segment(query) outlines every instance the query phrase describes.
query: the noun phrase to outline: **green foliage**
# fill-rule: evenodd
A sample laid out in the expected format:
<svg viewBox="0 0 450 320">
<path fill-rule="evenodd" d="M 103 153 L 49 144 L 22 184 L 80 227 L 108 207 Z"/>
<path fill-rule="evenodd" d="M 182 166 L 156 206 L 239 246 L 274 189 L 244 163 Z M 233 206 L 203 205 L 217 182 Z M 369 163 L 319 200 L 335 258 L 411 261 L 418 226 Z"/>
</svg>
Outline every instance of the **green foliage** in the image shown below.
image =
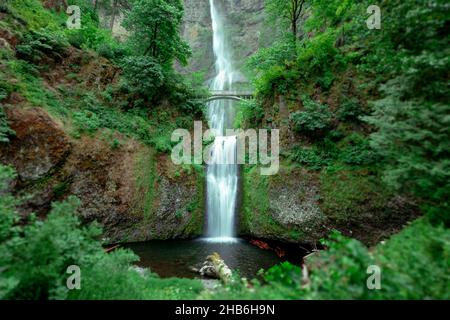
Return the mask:
<svg viewBox="0 0 450 320">
<path fill-rule="evenodd" d="M 348 165 L 364 166 L 377 164 L 381 159 L 381 158 L 377 151 L 370 146 L 369 140 L 363 136 L 358 134 L 352 134 L 344 139 L 340 144 L 342 147 L 339 157 L 342 162 Z"/>
<path fill-rule="evenodd" d="M 375 257 L 377 263 L 383 267 L 382 282 L 382 291 L 375 295 L 380 299 L 431 299 L 437 299 L 448 300 L 450 296 L 449 288 L 450 284 L 450 231 L 441 227 L 433 227 L 424 219 L 416 222 L 406 228 L 400 233 L 394 236 L 383 245 L 378 245 Z"/>
<path fill-rule="evenodd" d="M 308 147 L 304 147 L 297 145 L 290 150 L 289 155 L 292 160 L 300 164 L 305 165 L 314 170 L 320 170 L 325 167 L 329 167 L 340 164 L 344 165 L 359 166 L 373 166 L 379 163 L 382 159 L 378 153 L 370 146 L 369 139 L 359 134 L 354 133 L 346 137 L 337 136 L 340 142 L 336 144 L 332 139 L 333 135 L 329 133 L 326 138 Z"/>
<path fill-rule="evenodd" d="M 238 280 L 205 296 L 210 299 L 233 299 L 280 300 L 288 299 L 351 300 L 379 300 L 432 299 L 445 300 L 449 299 L 448 288 L 450 284 L 449 260 L 450 254 L 450 231 L 441 227 L 434 227 L 423 219 L 413 223 L 400 233 L 371 250 L 358 241 L 344 237 L 338 232 L 333 232 L 323 243 L 327 248 L 308 259 L 307 264 L 310 268 L 310 276 L 307 282 L 302 281 L 302 275 L 299 268 L 285 263 L 268 270 L 264 273 L 268 283 L 262 284 L 258 281 L 252 281 L 250 286 L 248 282 Z M 367 271 L 370 266 L 378 266 L 381 271 L 381 290 L 368 290 L 367 281 L 370 275 Z"/>
<path fill-rule="evenodd" d="M 378 245 L 374 252 L 370 252 L 356 240 L 347 239 L 336 233 L 327 244 L 329 249 L 310 262 L 321 266 L 311 277 L 311 288 L 312 298 L 329 299 L 384 299 L 388 300 L 409 299 L 449 299 L 448 287 L 450 283 L 449 265 L 450 235 L 449 231 L 442 228 L 433 227 L 424 220 L 419 220 L 383 244 Z M 367 275 L 366 270 L 371 265 L 378 265 L 381 270 L 381 290 L 369 291 L 366 286 Z"/>
<path fill-rule="evenodd" d="M 79 49 L 91 49 L 98 50 L 101 55 L 106 53 L 107 58 L 116 57 L 115 54 L 121 55 L 122 51 L 121 47 L 113 37 L 110 30 L 103 29 L 99 28 L 99 19 L 90 0 L 69 0 L 68 5 L 76 5 L 80 7 L 82 13 L 81 18 L 81 29 L 65 29 L 64 32 L 70 44 Z"/>
<path fill-rule="evenodd" d="M 127 29 L 132 32 L 130 40 L 135 50 L 138 55 L 150 56 L 156 62 L 163 65 L 170 65 L 174 59 L 178 60 L 181 64 L 186 64 L 190 53 L 189 45 L 181 38 L 179 31 L 182 21 L 184 8 L 181 0 L 136 0 L 127 15 L 124 24 Z"/>
<path fill-rule="evenodd" d="M 28 30 L 38 30 L 42 28 L 49 30 L 56 31 L 60 29 L 61 25 L 63 25 L 67 19 L 67 15 L 58 15 L 53 12 L 46 10 L 43 6 L 43 2 L 38 0 L 8 0 L 8 4 L 9 10 L 12 14 L 15 17 L 26 25 Z"/>
<path fill-rule="evenodd" d="M 280 66 L 289 65 L 289 63 L 295 60 L 296 56 L 295 47 L 292 41 L 277 41 L 267 48 L 263 48 L 250 57 L 246 62 L 246 68 L 250 70 L 253 74 L 257 75 L 261 75 L 271 68 L 276 66 Z"/>
<path fill-rule="evenodd" d="M 288 27 L 290 28 L 289 41 L 295 42 L 297 38 L 299 26 L 303 17 L 306 6 L 307 0 L 292 0 L 288 1 L 280 0 L 265 0 L 265 12 L 268 19 L 271 23 L 274 28 L 282 29 L 278 31 L 284 32 Z"/>
<path fill-rule="evenodd" d="M 408 190 L 423 200 L 423 207 L 435 223 L 443 223 L 450 227 L 449 158 L 449 140 L 450 136 L 449 125 L 449 93 L 446 87 L 448 80 L 448 70 L 450 66 L 449 49 L 445 44 L 448 32 L 445 27 L 450 19 L 445 9 L 445 1 L 436 1 L 432 6 L 420 1 L 404 2 L 391 0 L 390 7 L 385 16 L 386 23 L 392 23 L 388 31 L 382 36 L 386 45 L 400 51 L 400 58 L 393 71 L 393 78 L 381 87 L 383 98 L 373 103 L 374 114 L 365 119 L 379 130 L 372 135 L 372 145 L 386 158 L 387 164 L 384 178 L 389 185 L 399 190 Z"/>
<path fill-rule="evenodd" d="M 26 225 L 18 225 L 18 216 L 15 210 L 16 200 L 4 191 L 9 180 L 15 177 L 12 168 L 0 166 L 0 271 L 0 299 L 82 299 L 89 300 L 100 299 L 194 299 L 204 288 L 198 280 L 171 279 L 162 280 L 148 271 L 140 273 L 132 268 L 131 264 L 138 259 L 132 252 L 120 249 L 110 254 L 106 254 L 97 239 L 102 231 L 95 225 L 83 226 L 74 214 L 80 202 L 72 196 L 65 202 L 53 204 L 51 211 L 45 220 L 40 221 L 32 217 Z M 81 289 L 69 291 L 66 286 L 68 275 L 65 270 L 72 265 L 80 266 L 81 273 Z"/>
<path fill-rule="evenodd" d="M 291 151 L 291 159 L 300 164 L 305 165 L 314 170 L 320 170 L 324 167 L 331 165 L 334 159 L 335 159 L 334 154 L 330 153 L 329 150 L 324 150 L 316 147 L 310 148 L 295 146 Z"/>
<path fill-rule="evenodd" d="M 375 103 L 376 112 L 368 121 L 379 128 L 379 132 L 372 135 L 372 144 L 388 161 L 388 167 L 384 178 L 388 184 L 398 189 L 406 188 L 425 200 L 427 209 L 434 215 L 441 210 L 442 214 L 438 220 L 450 225 L 449 204 L 450 176 L 450 155 L 449 104 L 441 104 L 429 102 L 401 102 L 394 97 L 390 96 Z"/>
<path fill-rule="evenodd" d="M 87 241 L 99 235 L 99 229 L 94 227 L 81 229 L 77 218 L 72 215 L 78 203 L 75 198 L 71 198 L 67 203 L 55 204 L 45 223 L 34 220 L 22 230 L 23 236 L 16 236 L 1 243 L 2 257 L 0 264 L 7 269 L 6 276 L 10 275 L 19 280 L 16 286 L 3 298 L 14 299 L 44 299 L 51 298 L 54 290 L 59 286 L 65 268 L 71 265 L 83 262 L 84 255 L 88 255 L 101 250 L 100 246 L 94 242 Z"/>
<path fill-rule="evenodd" d="M 358 122 L 359 118 L 365 114 L 365 111 L 356 98 L 350 98 L 343 102 L 341 106 L 340 107 L 338 114 L 338 119 L 342 121 Z"/>
<path fill-rule="evenodd" d="M 306 30 L 309 31 L 326 28 L 327 27 L 335 27 L 349 18 L 362 13 L 357 11 L 359 9 L 368 7 L 368 5 L 364 6 L 365 1 L 343 0 L 310 0 L 310 6 L 312 13 L 311 19 L 308 19 L 306 23 Z M 362 3 L 363 5 L 358 8 L 358 3 Z"/>
<path fill-rule="evenodd" d="M 10 9 L 7 2 L 9 1 L 7 0 L 4 1 L 6 2 L 2 2 L 0 5 L 0 13 L 4 13 L 7 14 L 11 13 Z"/>
<path fill-rule="evenodd" d="M 298 48 L 299 53 L 297 62 L 301 70 L 305 77 L 310 77 L 316 75 L 323 75 L 324 71 L 330 73 L 331 64 L 338 62 L 338 52 L 335 46 L 336 36 L 332 29 L 328 31 L 320 34 L 312 38 L 303 40 L 302 46 Z M 328 77 L 332 77 L 332 75 L 328 75 Z"/>
<path fill-rule="evenodd" d="M 283 286 L 295 288 L 301 285 L 301 267 L 295 266 L 288 262 L 284 262 L 270 269 L 264 273 L 264 280 L 268 282 L 269 284 L 274 283 L 279 284 Z"/>
<path fill-rule="evenodd" d="M 12 167 L 0 165 L 0 229 L 0 243 L 9 238 L 15 231 L 14 225 L 18 220 L 16 213 L 15 206 L 17 202 L 12 196 L 6 193 L 6 189 L 7 190 L 11 181 L 16 178 L 16 174 Z M 0 285 L 0 294 L 2 289 Z"/>
<path fill-rule="evenodd" d="M 171 141 L 170 137 L 166 135 L 167 136 L 159 136 L 155 137 L 153 141 L 154 141 L 155 147 L 158 152 L 167 153 L 169 153 L 172 149 L 173 146 Z"/>
<path fill-rule="evenodd" d="M 349 171 L 329 172 L 322 172 L 320 177 L 321 185 L 321 193 L 320 206 L 323 212 L 330 218 L 339 222 L 347 222 L 353 219 L 357 219 L 362 215 L 369 212 L 374 215 L 386 212 L 386 202 L 391 194 L 376 176 L 371 176 L 366 170 L 347 170 Z"/>
<path fill-rule="evenodd" d="M 97 51 L 99 55 L 113 61 L 121 61 L 124 57 L 128 55 L 128 48 L 127 48 L 123 45 L 118 44 L 114 42 L 104 42 L 100 44 L 99 44 L 97 48 Z"/>
<path fill-rule="evenodd" d="M 295 59 L 296 55 L 295 46 L 293 42 L 289 39 L 276 42 L 269 48 L 263 48 L 249 58 L 246 62 L 246 67 L 255 78 L 253 80 L 257 93 L 263 96 L 270 96 L 274 93 L 286 94 L 292 86 L 296 76 L 293 70 L 290 70 L 289 67 Z"/>
<path fill-rule="evenodd" d="M 126 57 L 123 62 L 123 70 L 126 81 L 126 85 L 132 92 L 136 92 L 144 96 L 148 96 L 153 97 L 165 82 L 165 77 L 162 66 L 152 58 L 143 56 Z"/>
<path fill-rule="evenodd" d="M 330 129 L 332 124 L 333 114 L 329 110 L 328 106 L 319 103 L 313 100 L 306 96 L 304 96 L 302 100 L 303 100 L 304 108 L 303 110 L 292 114 L 292 120 L 295 126 L 295 130 L 304 134 L 314 137 L 319 137 L 324 135 Z"/>
<path fill-rule="evenodd" d="M 295 161 L 316 169 L 336 163 L 354 166 L 371 166 L 377 164 L 385 173 L 384 179 L 388 186 L 413 195 L 420 199 L 424 210 L 434 222 L 450 225 L 449 162 L 449 126 L 448 119 L 449 109 L 448 72 L 450 65 L 450 54 L 448 46 L 448 12 L 445 0 L 437 0 L 430 3 L 423 1 L 382 0 L 379 4 L 382 10 L 382 30 L 369 30 L 366 25 L 368 1 L 314 0 L 308 2 L 308 15 L 299 30 L 302 37 L 294 44 L 282 41 L 260 51 L 249 60 L 249 66 L 255 70 L 255 88 L 264 97 L 272 97 L 281 94 L 292 100 L 298 98 L 298 92 L 305 92 L 329 101 L 336 101 L 334 95 L 338 89 L 343 96 L 335 117 L 324 107 L 314 106 L 293 114 L 292 121 L 296 131 L 310 137 L 323 137 L 338 121 L 346 123 L 340 126 L 349 135 L 350 131 L 373 132 L 370 146 L 364 137 L 355 139 L 352 135 L 338 144 L 339 154 L 324 152 L 315 142 L 310 148 L 294 149 L 291 154 Z M 268 9 L 272 19 L 280 21 L 281 13 L 294 2 L 269 1 Z M 362 100 L 375 99 L 368 110 Z M 296 48 L 296 53 L 291 54 L 291 47 Z M 328 134 L 329 139 L 341 140 Z M 373 110 L 371 117 L 363 117 Z"/>
<path fill-rule="evenodd" d="M 9 142 L 9 137 L 13 135 L 15 135 L 15 133 L 9 126 L 3 105 L 0 102 L 0 143 Z"/>
<path fill-rule="evenodd" d="M 46 29 L 41 29 L 38 31 L 31 31 L 24 35 L 20 45 L 16 45 L 16 51 L 17 57 L 32 63 L 38 63 L 45 57 L 47 57 L 57 61 L 61 61 L 67 48 L 68 44 L 64 36 L 59 33 Z"/>
<path fill-rule="evenodd" d="M 363 244 L 356 240 L 343 237 L 340 233 L 334 232 L 330 236 L 323 244 L 327 246 L 327 250 L 319 254 L 311 263 L 321 266 L 315 269 L 311 276 L 311 285 L 309 289 L 309 294 L 312 299 L 370 299 L 370 291 L 367 287 L 367 280 L 368 276 L 366 271 L 368 267 L 375 264 L 373 258 Z"/>
<path fill-rule="evenodd" d="M 239 104 L 238 109 L 238 113 L 235 122 L 235 126 L 242 128 L 254 128 L 258 126 L 264 118 L 265 114 L 264 109 L 261 104 L 256 100 L 250 100 L 248 101 L 244 101 Z"/>
<path fill-rule="evenodd" d="M 89 111 L 84 110 L 79 112 L 75 112 L 72 119 L 73 123 L 77 128 L 78 129 L 78 133 L 87 133 L 92 134 L 96 132 L 102 125 L 101 119 L 98 116 L 98 115 L 90 111 Z"/>
<path fill-rule="evenodd" d="M 293 87 L 294 82 L 296 78 L 296 74 L 294 70 L 287 69 L 286 71 L 285 67 L 275 65 L 259 76 L 255 82 L 255 87 L 258 93 L 263 96 L 269 96 L 278 93 L 283 95 L 288 93 Z"/>
</svg>

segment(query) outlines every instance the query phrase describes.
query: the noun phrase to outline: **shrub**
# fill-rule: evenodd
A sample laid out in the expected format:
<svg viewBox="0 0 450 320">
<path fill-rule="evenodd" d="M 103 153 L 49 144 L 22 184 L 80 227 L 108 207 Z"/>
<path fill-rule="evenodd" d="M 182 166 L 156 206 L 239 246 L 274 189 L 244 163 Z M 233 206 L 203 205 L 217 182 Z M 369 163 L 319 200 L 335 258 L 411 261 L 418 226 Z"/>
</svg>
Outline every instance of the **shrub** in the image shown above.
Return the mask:
<svg viewBox="0 0 450 320">
<path fill-rule="evenodd" d="M 264 280 L 268 282 L 269 284 L 274 283 L 282 285 L 287 287 L 298 288 L 301 284 L 302 275 L 301 268 L 292 264 L 288 262 L 284 262 L 270 269 L 264 273 Z"/>
<path fill-rule="evenodd" d="M 374 293 L 376 299 L 415 299 L 420 300 L 437 299 L 448 300 L 450 296 L 449 288 L 450 284 L 450 230 L 442 227 L 432 227 L 426 219 L 421 219 L 407 227 L 401 232 L 390 239 L 384 244 L 378 246 L 375 255 L 375 260 L 382 268 L 382 290 Z"/>
<path fill-rule="evenodd" d="M 370 165 L 375 164 L 382 159 L 377 152 L 370 146 L 370 141 L 369 139 L 357 134 L 353 134 L 343 140 L 341 144 L 344 145 L 340 155 L 340 159 L 345 163 L 351 165 Z"/>
<path fill-rule="evenodd" d="M 292 115 L 292 120 L 294 123 L 294 127 L 296 131 L 312 137 L 319 137 L 324 135 L 330 130 L 333 118 L 333 114 L 329 111 L 328 106 L 319 103 L 314 101 L 308 97 L 304 96 L 303 98 L 304 110 L 297 112 Z"/>
<path fill-rule="evenodd" d="M 334 73 L 329 70 L 326 70 L 323 75 L 317 79 L 317 84 L 322 88 L 325 90 L 326 90 L 330 89 L 335 79 Z"/>
<path fill-rule="evenodd" d="M 102 127 L 101 119 L 99 118 L 97 114 L 90 111 L 81 111 L 79 112 L 75 112 L 73 115 L 73 123 L 77 128 L 79 133 L 87 133 L 91 134 L 95 133 L 98 129 Z"/>
<path fill-rule="evenodd" d="M 71 45 L 79 49 L 86 48 L 96 50 L 103 43 L 114 42 L 110 31 L 99 28 L 99 19 L 92 5 L 91 1 L 85 0 L 70 0 L 69 5 L 76 5 L 80 7 L 82 14 L 82 20 L 81 29 L 65 29 L 65 33 Z"/>
<path fill-rule="evenodd" d="M 295 50 L 295 46 L 291 39 L 287 39 L 289 40 L 275 42 L 268 48 L 264 48 L 260 50 L 249 58 L 246 62 L 246 68 L 257 75 L 261 75 L 270 69 L 276 66 L 284 66 L 295 60 L 296 55 Z"/>
<path fill-rule="evenodd" d="M 248 101 L 244 101 L 239 104 L 238 109 L 238 113 L 236 117 L 236 124 L 238 127 L 251 128 L 256 127 L 260 125 L 265 115 L 265 111 L 262 105 L 256 100 L 250 100 Z"/>
<path fill-rule="evenodd" d="M 57 61 L 61 61 L 69 44 L 64 36 L 56 32 L 45 29 L 41 29 L 37 31 L 30 31 L 25 34 L 20 44 L 16 46 L 16 54 L 18 58 L 34 63 L 39 63 L 45 56 L 53 59 Z"/>
<path fill-rule="evenodd" d="M 98 46 L 97 51 L 99 55 L 108 59 L 118 61 L 124 58 L 127 54 L 127 50 L 124 46 L 118 45 L 114 43 L 105 42 L 103 43 L 102 43 Z"/>
<path fill-rule="evenodd" d="M 309 167 L 314 170 L 321 170 L 325 166 L 327 166 L 331 164 L 333 160 L 327 153 L 317 149 L 318 148 L 309 148 L 295 147 L 292 151 L 291 158 L 298 163 Z"/>
<path fill-rule="evenodd" d="M 1 3 L 0 6 L 0 13 L 10 14 L 11 12 L 8 6 L 8 3 Z M 8 0 L 4 0 L 6 1 Z"/>
<path fill-rule="evenodd" d="M 153 143 L 157 151 L 163 153 L 167 153 L 171 151 L 172 149 L 172 144 L 171 140 L 169 136 L 162 135 L 158 135 L 153 139 Z"/>
<path fill-rule="evenodd" d="M 82 33 L 77 31 L 72 31 L 66 33 L 69 44 L 78 49 L 82 49 L 82 47 L 85 41 Z"/>
<path fill-rule="evenodd" d="M 296 299 L 339 300 L 373 300 L 438 299 L 445 300 L 449 299 L 448 287 L 450 283 L 450 231 L 441 227 L 432 227 L 425 218 L 413 223 L 398 234 L 370 250 L 359 241 L 345 237 L 339 232 L 335 231 L 326 239 L 322 241 L 326 249 L 315 254 L 308 259 L 306 263 L 310 271 L 310 276 L 307 282 L 303 282 L 300 268 L 292 265 L 287 262 L 274 267 L 263 273 L 267 284 L 262 284 L 258 281 L 252 281 L 251 286 L 245 281 L 238 279 L 206 296 L 209 299 L 254 299 L 269 300 Z M 370 275 L 367 271 L 370 266 L 378 266 L 381 271 L 381 290 L 368 290 L 367 281 Z"/>
<path fill-rule="evenodd" d="M 149 57 L 139 56 L 126 57 L 122 63 L 123 69 L 123 75 L 126 81 L 127 86 L 131 89 L 132 92 L 136 92 L 144 97 L 153 97 L 163 85 L 165 80 L 165 77 L 162 66 L 153 59 Z"/>
<path fill-rule="evenodd" d="M 335 63 L 339 60 L 336 59 L 338 52 L 335 46 L 336 37 L 333 30 L 329 29 L 327 31 L 312 38 L 305 39 L 302 46 L 298 46 L 298 56 L 297 65 L 305 72 L 306 77 L 317 76 L 324 76 L 330 79 L 332 78 L 331 68 L 330 63 Z M 324 82 L 330 82 L 330 80 Z"/>
<path fill-rule="evenodd" d="M 10 237 L 15 231 L 14 225 L 18 220 L 18 216 L 16 215 L 16 211 L 15 206 L 17 202 L 11 195 L 7 194 L 6 190 L 8 190 L 9 184 L 12 180 L 16 178 L 16 174 L 12 167 L 0 165 L 0 243 L 1 243 Z M 1 284 L 0 286 L 0 295 L 1 293 Z"/>
<path fill-rule="evenodd" d="M 163 280 L 148 271 L 140 274 L 130 265 L 139 258 L 128 250 L 119 249 L 110 254 L 106 254 L 97 238 L 101 235 L 101 230 L 95 225 L 83 226 L 74 213 L 80 203 L 74 196 L 61 203 L 55 203 L 46 219 L 41 221 L 31 218 L 26 225 L 18 224 L 18 216 L 15 210 L 16 200 L 5 191 L 8 181 L 14 177 L 13 170 L 0 165 L 0 271 L 0 299 L 83 299 L 87 300 L 102 299 L 194 299 L 203 289 L 202 283 L 196 280 L 180 279 Z M 66 285 L 67 275 L 67 266 L 76 265 L 81 268 L 81 290 L 68 290 Z"/>
<path fill-rule="evenodd" d="M 256 90 L 260 95 L 265 96 L 270 96 L 276 93 L 284 95 L 288 94 L 290 90 L 294 88 L 294 85 L 297 77 L 295 71 L 282 66 L 275 65 L 270 68 L 259 76 L 256 79 L 254 83 Z"/>
<path fill-rule="evenodd" d="M 311 275 L 311 283 L 308 294 L 309 298 L 314 299 L 339 299 L 368 299 L 370 296 L 370 292 L 367 287 L 367 268 L 375 264 L 373 258 L 369 253 L 367 248 L 360 242 L 356 240 L 346 238 L 338 232 L 333 232 L 323 243 L 327 248 L 327 250 L 319 253 L 310 263 L 319 266 Z"/>
<path fill-rule="evenodd" d="M 361 116 L 365 114 L 365 111 L 356 98 L 352 98 L 347 100 L 346 100 L 341 106 L 338 113 L 338 119 L 342 121 L 358 121 Z"/>
</svg>

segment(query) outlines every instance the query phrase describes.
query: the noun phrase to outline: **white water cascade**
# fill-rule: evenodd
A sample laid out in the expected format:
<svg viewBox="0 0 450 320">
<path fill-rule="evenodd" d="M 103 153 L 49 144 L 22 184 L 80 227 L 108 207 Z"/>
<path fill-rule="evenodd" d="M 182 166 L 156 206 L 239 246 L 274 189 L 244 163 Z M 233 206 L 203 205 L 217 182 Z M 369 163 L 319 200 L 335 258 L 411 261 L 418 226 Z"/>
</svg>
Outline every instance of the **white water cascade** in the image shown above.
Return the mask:
<svg viewBox="0 0 450 320">
<path fill-rule="evenodd" d="M 225 136 L 225 130 L 233 126 L 235 114 L 233 102 L 229 100 L 217 100 L 208 103 L 208 117 L 210 128 L 216 131 L 216 137 L 211 150 L 211 158 L 207 170 L 207 240 L 213 242 L 236 242 L 236 225 L 235 218 L 237 205 L 238 177 L 236 136 Z M 216 60 L 215 64 L 216 74 L 209 88 L 215 91 L 232 90 L 234 70 L 232 65 L 230 52 L 226 42 L 224 31 L 224 24 L 214 0 L 210 0 L 213 35 L 213 48 Z"/>
</svg>

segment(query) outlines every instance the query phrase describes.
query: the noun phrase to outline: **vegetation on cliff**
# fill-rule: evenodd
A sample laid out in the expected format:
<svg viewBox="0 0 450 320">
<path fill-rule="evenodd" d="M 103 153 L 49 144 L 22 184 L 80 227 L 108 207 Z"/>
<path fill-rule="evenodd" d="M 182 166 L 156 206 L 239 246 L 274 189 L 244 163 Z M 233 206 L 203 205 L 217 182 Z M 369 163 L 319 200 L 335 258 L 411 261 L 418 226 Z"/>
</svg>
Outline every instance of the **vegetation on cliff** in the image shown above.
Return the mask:
<svg viewBox="0 0 450 320">
<path fill-rule="evenodd" d="M 125 7 L 130 24 L 128 41 L 117 41 L 108 30 L 100 27 L 100 19 L 97 13 L 106 3 L 99 3 L 96 9 L 89 0 L 68 1 L 67 5 L 78 5 L 82 10 L 80 30 L 66 28 L 68 15 L 53 2 L 8 0 L 2 7 L 0 26 L 0 139 L 4 142 L 0 147 L 0 158 L 3 163 L 14 165 L 19 173 L 14 191 L 28 198 L 22 206 L 21 214 L 27 215 L 33 211 L 44 216 L 52 201 L 61 200 L 74 193 L 81 201 L 79 213 L 86 221 L 98 220 L 105 224 L 105 234 L 114 242 L 143 240 L 147 239 L 198 236 L 202 231 L 198 222 L 203 216 L 203 176 L 199 170 L 174 169 L 167 154 L 172 149 L 171 134 L 177 128 L 191 129 L 194 119 L 202 119 L 202 106 L 194 98 L 197 88 L 190 85 L 186 79 L 175 72 L 172 66 L 175 59 L 184 63 L 189 56 L 189 51 L 177 32 L 183 12 L 180 2 L 160 2 L 157 7 L 159 16 L 154 22 L 136 18 L 151 2 L 141 1 L 141 6 Z M 154 36 L 151 23 L 158 23 L 168 10 L 177 18 L 169 21 Z M 158 220 L 168 211 L 172 211 L 162 226 Z M 164 201 L 160 199 L 169 189 L 175 190 Z M 173 41 L 165 42 L 160 39 L 170 35 Z M 153 47 L 153 52 L 146 52 L 145 45 Z M 135 40 L 145 36 L 148 42 Z M 17 136 L 12 128 L 19 130 Z"/>
<path fill-rule="evenodd" d="M 382 30 L 366 28 L 368 1 L 345 0 L 268 1 L 267 15 L 283 37 L 249 58 L 247 65 L 258 97 L 241 105 L 236 125 L 242 127 L 282 128 L 282 159 L 279 177 L 261 177 L 255 167 L 247 166 L 243 170 L 241 233 L 290 241 L 316 243 L 323 237 L 324 250 L 306 259 L 305 269 L 286 263 L 262 272 L 258 280 L 235 279 L 213 291 L 206 291 L 199 280 L 165 279 L 133 267 L 137 257 L 131 252 L 120 249 L 107 254 L 98 238 L 106 234 L 118 241 L 181 238 L 200 234 L 203 220 L 203 176 L 199 167 L 175 168 L 166 157 L 172 146 L 170 135 L 175 128 L 190 128 L 194 119 L 202 118 L 202 107 L 194 98 L 198 89 L 173 69 L 175 63 L 185 64 L 191 52 L 179 33 L 183 10 L 181 0 L 150 0 L 110 1 L 67 0 L 83 9 L 81 29 L 66 29 L 67 14 L 51 1 L 30 0 L 4 0 L 0 7 L 0 159 L 17 167 L 0 166 L 0 299 L 392 299 L 449 299 L 450 241 L 449 89 L 448 6 L 444 0 L 426 1 L 381 0 Z M 119 43 L 108 30 L 100 27 L 99 10 L 108 10 L 112 16 L 112 28 L 121 9 L 130 40 Z M 75 264 L 83 268 L 83 290 L 67 290 L 67 266 Z M 382 290 L 367 290 L 367 272 L 370 265 L 382 269 Z M 16 151 L 19 146 L 9 143 L 18 137 L 27 143 L 21 146 L 37 158 Z M 109 229 L 102 232 L 97 224 L 86 223 L 101 217 Z M 47 157 L 42 156 L 41 150 L 54 152 Z M 37 147 L 45 140 L 45 149 Z"/>
<path fill-rule="evenodd" d="M 292 163 L 315 174 L 320 185 L 318 204 L 333 226 L 349 236 L 355 226 L 362 225 L 375 218 L 372 225 L 376 229 L 388 229 L 397 225 L 396 218 L 414 217 L 415 205 L 434 223 L 448 225 L 449 214 L 448 203 L 449 160 L 448 131 L 449 97 L 446 83 L 448 79 L 449 59 L 446 5 L 444 1 L 381 1 L 381 29 L 369 29 L 367 23 L 372 14 L 366 13 L 371 3 L 367 1 L 327 1 L 315 0 L 306 2 L 302 8 L 297 28 L 281 29 L 282 37 L 270 47 L 262 49 L 248 60 L 247 67 L 253 74 L 253 80 L 258 96 L 253 108 L 242 107 L 240 119 L 243 127 L 258 126 L 280 128 L 282 139 L 282 155 L 287 168 Z M 288 1 L 282 6 L 273 5 L 277 1 L 268 1 L 272 4 L 266 8 L 269 17 L 277 17 L 278 25 L 292 25 L 292 14 L 298 6 L 298 1 Z M 244 206 L 253 206 L 244 196 Z M 272 210 L 266 210 L 263 215 L 270 215 Z"/>
</svg>

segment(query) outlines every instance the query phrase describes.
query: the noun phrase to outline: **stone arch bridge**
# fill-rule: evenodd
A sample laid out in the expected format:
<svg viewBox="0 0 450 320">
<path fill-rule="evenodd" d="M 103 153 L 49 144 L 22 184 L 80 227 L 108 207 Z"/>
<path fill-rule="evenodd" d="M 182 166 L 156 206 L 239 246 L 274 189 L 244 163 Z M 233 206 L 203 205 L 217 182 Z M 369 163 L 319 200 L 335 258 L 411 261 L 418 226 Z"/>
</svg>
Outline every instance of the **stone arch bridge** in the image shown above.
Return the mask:
<svg viewBox="0 0 450 320">
<path fill-rule="evenodd" d="M 219 100 L 230 100 L 239 101 L 250 100 L 254 98 L 254 96 L 253 92 L 249 91 L 214 91 L 214 90 L 209 92 L 209 95 L 199 96 L 198 99 L 203 101 L 207 103 L 208 102 Z"/>
</svg>

